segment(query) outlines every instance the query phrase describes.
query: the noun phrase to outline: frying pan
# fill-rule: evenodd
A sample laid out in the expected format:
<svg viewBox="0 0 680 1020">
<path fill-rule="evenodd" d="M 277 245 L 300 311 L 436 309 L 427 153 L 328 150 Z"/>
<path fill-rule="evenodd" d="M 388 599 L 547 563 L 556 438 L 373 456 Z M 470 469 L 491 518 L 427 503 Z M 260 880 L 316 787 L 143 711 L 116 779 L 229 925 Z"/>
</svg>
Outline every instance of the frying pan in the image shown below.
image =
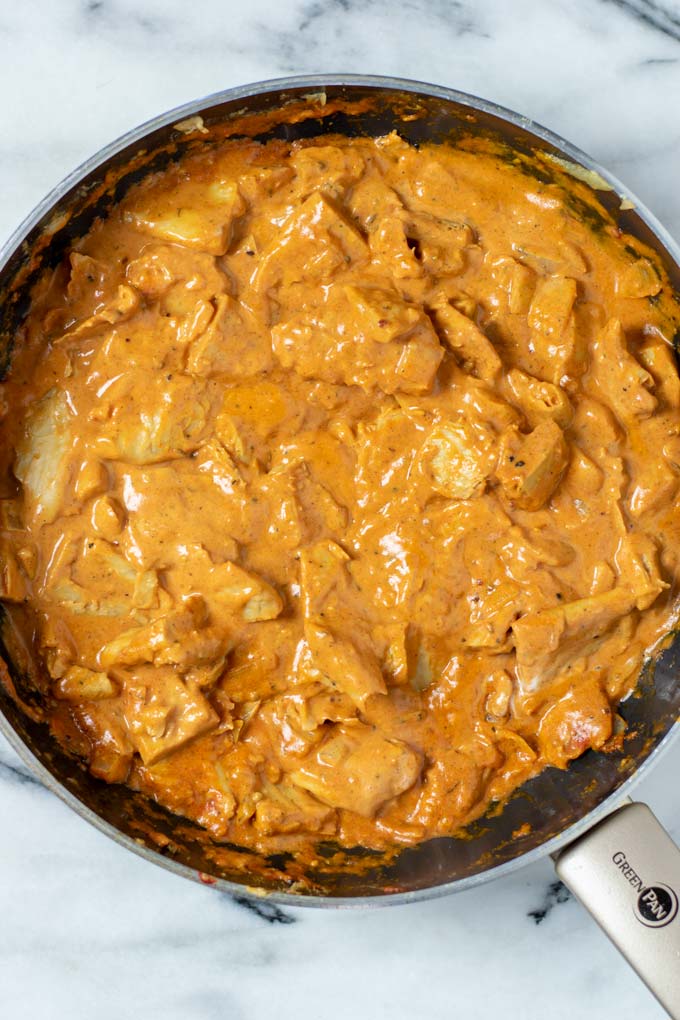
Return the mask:
<svg viewBox="0 0 680 1020">
<path fill-rule="evenodd" d="M 551 854 L 562 879 L 587 906 L 671 1014 L 680 1018 L 680 853 L 646 806 L 629 802 L 630 790 L 680 734 L 680 638 L 671 640 L 660 658 L 643 671 L 637 690 L 619 709 L 628 726 L 622 750 L 606 754 L 589 751 L 563 771 L 549 768 L 457 838 L 437 838 L 395 855 L 377 855 L 361 848 L 347 850 L 328 842 L 318 844 L 315 865 L 304 869 L 291 853 L 263 858 L 246 849 L 211 842 L 199 827 L 173 815 L 128 788 L 101 783 L 56 744 L 43 721 L 34 665 L 12 636 L 5 617 L 0 620 L 0 730 L 34 774 L 81 816 L 129 850 L 176 873 L 240 895 L 247 891 L 283 904 L 323 906 L 404 903 L 474 887 Z M 543 179 L 586 181 L 587 191 L 578 208 L 583 218 L 607 218 L 654 249 L 680 293 L 680 249 L 649 211 L 603 168 L 567 142 L 525 118 L 477 98 L 440 87 L 397 79 L 343 75 L 283 79 L 232 89 L 173 110 L 128 133 L 90 159 L 48 195 L 8 241 L 0 254 L 0 379 L 7 370 L 14 336 L 28 309 L 30 287 L 42 270 L 59 262 L 67 248 L 135 182 L 185 153 L 226 135 L 293 140 L 337 132 L 347 135 L 379 135 L 395 130 L 412 143 L 451 141 L 471 133 L 486 136 L 540 166 Z"/>
</svg>

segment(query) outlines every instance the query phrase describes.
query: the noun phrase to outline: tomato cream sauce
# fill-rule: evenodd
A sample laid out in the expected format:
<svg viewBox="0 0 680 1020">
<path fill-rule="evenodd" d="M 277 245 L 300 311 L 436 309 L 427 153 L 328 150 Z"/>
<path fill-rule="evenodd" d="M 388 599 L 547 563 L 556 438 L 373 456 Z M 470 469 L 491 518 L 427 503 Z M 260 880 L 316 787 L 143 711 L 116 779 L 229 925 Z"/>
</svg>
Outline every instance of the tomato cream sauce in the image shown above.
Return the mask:
<svg viewBox="0 0 680 1020">
<path fill-rule="evenodd" d="M 32 640 L 53 733 L 101 779 L 134 787 L 223 840 L 266 851 L 332 840 L 382 849 L 454 832 L 548 766 L 562 768 L 586 750 L 618 747 L 625 727 L 616 709 L 677 619 L 680 560 L 680 386 L 672 344 L 679 314 L 670 285 L 653 255 L 608 222 L 586 224 L 569 189 L 533 173 L 484 141 L 414 148 L 394 135 L 376 139 L 332 137 L 294 144 L 232 141 L 204 149 L 137 185 L 38 285 L 0 396 L 0 592 L 10 617 Z"/>
</svg>

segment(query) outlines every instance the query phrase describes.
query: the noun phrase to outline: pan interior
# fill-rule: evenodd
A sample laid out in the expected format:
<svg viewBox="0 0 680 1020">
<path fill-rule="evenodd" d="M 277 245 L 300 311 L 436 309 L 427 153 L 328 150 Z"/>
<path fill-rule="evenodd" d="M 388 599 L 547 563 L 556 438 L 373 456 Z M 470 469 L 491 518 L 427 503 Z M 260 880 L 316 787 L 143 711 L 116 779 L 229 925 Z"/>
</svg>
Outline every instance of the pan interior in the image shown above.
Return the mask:
<svg viewBox="0 0 680 1020">
<path fill-rule="evenodd" d="M 178 818 L 124 786 L 111 786 L 95 779 L 53 741 L 40 717 L 40 699 L 30 679 L 31 667 L 5 627 L 0 632 L 0 654 L 6 662 L 10 683 L 0 684 L 0 724 L 16 746 L 28 748 L 53 779 L 58 792 L 66 791 L 73 806 L 82 805 L 109 826 L 109 835 L 122 836 L 179 865 L 224 882 L 295 894 L 350 898 L 419 891 L 471 879 L 534 850 L 586 816 L 629 780 L 664 738 L 680 714 L 680 686 L 676 681 L 680 645 L 676 639 L 642 677 L 637 690 L 618 710 L 629 726 L 623 751 L 604 755 L 589 751 L 564 771 L 549 769 L 524 786 L 502 809 L 491 811 L 458 839 L 436 839 L 388 858 L 362 850 L 346 851 L 330 843 L 318 845 L 318 862 L 312 873 L 302 871 L 292 856 L 281 854 L 264 860 L 236 847 L 216 845 L 200 828 Z M 247 98 L 227 98 L 192 112 L 203 119 L 177 129 L 170 123 L 154 126 L 146 136 L 123 145 L 101 165 L 94 165 L 33 222 L 22 243 L 10 252 L 0 277 L 0 379 L 8 366 L 13 337 L 27 309 L 30 286 L 45 268 L 58 263 L 64 251 L 136 181 L 187 152 L 229 135 L 292 140 L 326 134 L 379 135 L 395 130 L 413 144 L 429 141 L 449 141 L 471 133 L 486 135 L 532 162 L 537 149 L 564 159 L 564 150 L 497 114 L 438 94 L 409 91 L 377 84 L 337 84 L 311 93 L 306 85 L 264 90 Z M 583 204 L 582 216 L 596 216 L 600 204 L 622 229 L 655 248 L 679 290 L 680 269 L 645 219 L 634 209 L 622 209 L 616 192 L 598 191 L 592 207 Z M 17 701 L 35 707 L 27 714 Z"/>
</svg>

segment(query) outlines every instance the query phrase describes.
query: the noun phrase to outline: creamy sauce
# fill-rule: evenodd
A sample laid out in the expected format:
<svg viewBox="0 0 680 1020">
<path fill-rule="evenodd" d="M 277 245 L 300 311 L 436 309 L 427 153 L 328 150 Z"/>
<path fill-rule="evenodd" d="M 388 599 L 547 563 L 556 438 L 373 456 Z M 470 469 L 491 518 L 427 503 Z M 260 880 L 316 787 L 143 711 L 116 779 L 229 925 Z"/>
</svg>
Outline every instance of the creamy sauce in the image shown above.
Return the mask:
<svg viewBox="0 0 680 1020">
<path fill-rule="evenodd" d="M 17 627 L 30 624 L 54 733 L 105 780 L 130 784 L 224 840 L 265 850 L 310 846 L 322 836 L 381 849 L 455 831 L 547 766 L 564 767 L 587 749 L 613 748 L 623 737 L 616 706 L 634 687 L 642 665 L 676 622 L 679 572 L 680 386 L 671 344 L 679 316 L 670 287 L 651 254 L 611 226 L 587 227 L 562 188 L 523 173 L 485 143 L 415 149 L 393 137 L 293 144 L 224 143 L 143 182 L 36 289 L 8 379 L 0 386 L 0 592 Z"/>
</svg>

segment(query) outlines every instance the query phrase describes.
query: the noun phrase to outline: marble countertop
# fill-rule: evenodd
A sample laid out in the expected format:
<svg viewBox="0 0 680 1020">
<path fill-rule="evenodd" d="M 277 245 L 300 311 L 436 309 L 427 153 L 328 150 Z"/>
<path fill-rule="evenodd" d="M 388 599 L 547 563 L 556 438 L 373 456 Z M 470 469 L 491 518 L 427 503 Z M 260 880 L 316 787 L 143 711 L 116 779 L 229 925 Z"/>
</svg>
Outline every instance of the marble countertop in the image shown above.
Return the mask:
<svg viewBox="0 0 680 1020">
<path fill-rule="evenodd" d="M 249 903 L 179 879 L 132 856 L 89 827 L 32 779 L 0 737 L 0 1017 L 14 1020 L 142 1017 L 169 1020 L 262 1020 L 292 1017 L 324 1020 L 427 1017 L 431 1020 L 544 1017 L 555 1020 L 593 1015 L 620 1020 L 662 1017 L 663 1012 L 579 905 L 557 883 L 546 861 L 479 890 L 417 905 L 378 910 L 313 912 Z M 0 81 L 5 99 L 0 147 L 0 236 L 4 237 L 58 179 L 107 141 L 150 116 L 187 100 L 240 83 L 287 74 L 340 71 L 391 74 L 434 81 L 480 95 L 523 112 L 571 139 L 615 172 L 676 235 L 680 236 L 680 120 L 680 0 L 322 0 L 250 0 L 246 5 L 229 0 L 36 0 L 0 8 Z M 680 838 L 680 745 L 638 789 L 676 838 Z"/>
</svg>

